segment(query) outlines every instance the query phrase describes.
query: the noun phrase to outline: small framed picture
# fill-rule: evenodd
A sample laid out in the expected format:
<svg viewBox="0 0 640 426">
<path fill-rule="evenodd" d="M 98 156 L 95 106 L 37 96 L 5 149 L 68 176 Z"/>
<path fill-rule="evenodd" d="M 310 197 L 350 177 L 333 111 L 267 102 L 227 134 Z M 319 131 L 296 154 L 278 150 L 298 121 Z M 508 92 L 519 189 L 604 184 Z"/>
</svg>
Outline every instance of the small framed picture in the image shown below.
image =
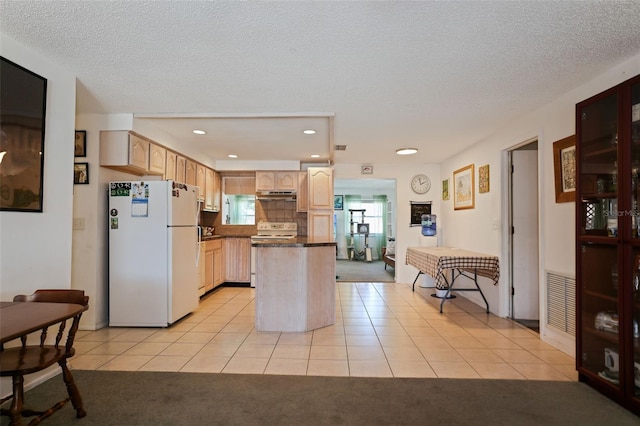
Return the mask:
<svg viewBox="0 0 640 426">
<path fill-rule="evenodd" d="M 372 174 L 373 172 L 373 166 L 368 164 L 361 166 L 361 174 Z"/>
<path fill-rule="evenodd" d="M 89 170 L 88 163 L 84 162 L 85 163 L 74 163 L 74 184 L 89 184 Z"/>
<path fill-rule="evenodd" d="M 86 157 L 86 131 L 82 130 L 76 130 L 75 134 L 74 157 Z"/>
<path fill-rule="evenodd" d="M 479 193 L 485 193 L 489 192 L 490 188 L 490 183 L 489 164 L 478 167 L 479 177 Z"/>
<path fill-rule="evenodd" d="M 342 195 L 334 195 L 334 210 L 343 210 L 344 196 Z"/>
</svg>

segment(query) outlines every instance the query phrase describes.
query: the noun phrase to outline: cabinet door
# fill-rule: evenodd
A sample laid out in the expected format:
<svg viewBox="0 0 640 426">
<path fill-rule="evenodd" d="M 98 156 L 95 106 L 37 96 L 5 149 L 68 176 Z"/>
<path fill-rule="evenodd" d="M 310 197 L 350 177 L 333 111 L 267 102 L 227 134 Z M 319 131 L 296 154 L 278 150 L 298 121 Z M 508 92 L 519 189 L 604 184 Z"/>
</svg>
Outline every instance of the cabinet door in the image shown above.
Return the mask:
<svg viewBox="0 0 640 426">
<path fill-rule="evenodd" d="M 196 184 L 200 189 L 198 197 L 198 200 L 204 202 L 205 198 L 206 190 L 206 167 L 200 164 L 196 164 Z"/>
<path fill-rule="evenodd" d="M 577 198 L 579 202 L 579 234 L 586 236 L 607 236 L 613 238 L 618 237 L 618 95 L 616 91 L 607 96 L 603 97 L 597 101 L 582 107 L 579 112 L 580 116 L 580 129 L 578 147 L 580 168 L 578 172 L 580 194 Z"/>
<path fill-rule="evenodd" d="M 201 297 L 206 291 L 205 285 L 206 281 L 206 243 L 201 241 L 199 251 L 199 283 L 198 292 Z"/>
<path fill-rule="evenodd" d="M 145 171 L 149 170 L 149 143 L 148 141 L 130 133 L 129 138 L 129 163 L 130 165 L 141 169 Z"/>
<path fill-rule="evenodd" d="M 166 158 L 166 150 L 165 148 L 152 143 L 149 146 L 149 172 L 155 174 L 163 176 L 165 172 Z"/>
<path fill-rule="evenodd" d="M 213 182 L 213 211 L 220 212 L 221 200 L 222 196 L 221 181 L 221 177 L 219 173 L 214 171 Z"/>
<path fill-rule="evenodd" d="M 175 181 L 183 183 L 187 183 L 186 178 L 186 158 L 182 156 L 178 155 L 176 157 L 176 166 Z"/>
<path fill-rule="evenodd" d="M 256 171 L 256 192 L 265 191 L 271 191 L 276 189 L 275 172 L 267 171 Z"/>
<path fill-rule="evenodd" d="M 214 245 L 213 260 L 214 265 L 213 270 L 213 283 L 214 287 L 215 287 L 223 283 L 225 279 L 225 271 L 224 254 L 221 240 L 217 240 L 215 247 Z"/>
<path fill-rule="evenodd" d="M 307 214 L 308 228 L 308 237 L 312 239 L 327 241 L 333 241 L 333 210 L 317 210 L 313 211 L 309 210 Z"/>
<path fill-rule="evenodd" d="M 298 212 L 306 212 L 308 209 L 308 177 L 307 172 L 298 172 L 298 187 L 296 199 L 296 208 Z"/>
<path fill-rule="evenodd" d="M 276 183 L 276 190 L 281 191 L 295 191 L 297 187 L 297 171 L 279 171 L 275 173 Z"/>
<path fill-rule="evenodd" d="M 209 168 L 205 168 L 205 193 L 204 206 L 206 210 L 214 210 L 214 171 Z"/>
<path fill-rule="evenodd" d="M 251 245 L 250 238 L 225 238 L 225 252 L 224 254 L 226 266 L 225 268 L 226 282 L 250 282 L 250 251 Z"/>
<path fill-rule="evenodd" d="M 190 160 L 186 160 L 185 167 L 185 183 L 189 185 L 197 185 L 196 180 L 196 163 Z"/>
<path fill-rule="evenodd" d="M 207 248 L 205 252 L 204 260 L 205 278 L 205 291 L 208 291 L 214 288 L 214 276 L 215 272 L 214 265 L 214 251 L 212 241 L 207 241 Z"/>
<path fill-rule="evenodd" d="M 582 243 L 579 254 L 581 289 L 578 304 L 580 308 L 579 316 L 581 335 L 580 337 L 578 367 L 603 378 L 615 386 L 619 386 L 618 378 L 611 367 L 614 358 L 620 354 L 619 311 L 618 297 L 621 291 L 619 275 L 618 252 L 616 245 L 589 243 Z"/>
<path fill-rule="evenodd" d="M 166 162 L 165 169 L 164 180 L 176 180 L 176 162 L 177 154 L 171 151 L 167 151 L 166 156 Z"/>
<path fill-rule="evenodd" d="M 326 167 L 311 167 L 308 169 L 309 189 L 309 204 L 308 209 L 312 210 L 316 209 L 321 210 L 333 210 L 334 205 L 333 188 L 333 169 Z"/>
</svg>

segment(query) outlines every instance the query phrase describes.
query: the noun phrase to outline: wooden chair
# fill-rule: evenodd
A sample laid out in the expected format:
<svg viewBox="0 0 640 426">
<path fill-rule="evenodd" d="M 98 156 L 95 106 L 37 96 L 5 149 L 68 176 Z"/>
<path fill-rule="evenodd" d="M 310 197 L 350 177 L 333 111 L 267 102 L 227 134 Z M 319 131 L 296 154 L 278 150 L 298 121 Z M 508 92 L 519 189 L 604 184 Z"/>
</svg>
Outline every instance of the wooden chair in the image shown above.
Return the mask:
<svg viewBox="0 0 640 426">
<path fill-rule="evenodd" d="M 70 401 L 75 409 L 78 419 L 86 416 L 80 395 L 70 370 L 67 365 L 67 359 L 73 356 L 75 352 L 73 346 L 75 335 L 77 331 L 82 313 L 88 309 L 89 297 L 84 295 L 84 290 L 60 290 L 37 290 L 33 295 L 19 295 L 13 298 L 14 302 L 34 302 L 67 303 L 82 305 L 84 309 L 72 318 L 72 323 L 67 335 L 66 344 L 60 345 L 66 325 L 66 320 L 59 324 L 58 331 L 53 345 L 46 345 L 47 328 L 42 329 L 40 333 L 40 341 L 38 345 L 28 345 L 26 336 L 21 337 L 21 346 L 9 348 L 0 347 L 0 369 L 2 377 L 12 377 L 13 387 L 13 394 L 2 399 L 0 403 L 13 399 L 10 409 L 1 409 L 1 415 L 11 417 L 11 425 L 20 425 L 22 418 L 36 416 L 30 424 L 37 424 L 51 415 Z M 62 368 L 62 377 L 67 389 L 68 397 L 58 402 L 45 411 L 36 411 L 23 408 L 24 400 L 24 375 L 41 371 L 56 363 Z"/>
</svg>

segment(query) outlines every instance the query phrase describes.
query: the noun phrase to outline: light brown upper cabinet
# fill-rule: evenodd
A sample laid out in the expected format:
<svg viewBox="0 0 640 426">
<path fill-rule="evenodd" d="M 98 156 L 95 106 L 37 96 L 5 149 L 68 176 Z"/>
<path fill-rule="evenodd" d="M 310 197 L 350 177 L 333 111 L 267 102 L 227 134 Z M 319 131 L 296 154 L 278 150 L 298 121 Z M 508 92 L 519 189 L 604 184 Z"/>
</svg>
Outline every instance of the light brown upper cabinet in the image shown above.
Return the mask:
<svg viewBox="0 0 640 426">
<path fill-rule="evenodd" d="M 157 145 L 153 143 L 149 143 L 149 173 L 164 176 L 165 172 L 166 160 L 166 155 L 167 151 L 164 147 Z"/>
<path fill-rule="evenodd" d="M 256 192 L 269 191 L 296 191 L 298 179 L 298 171 L 256 171 Z"/>
</svg>

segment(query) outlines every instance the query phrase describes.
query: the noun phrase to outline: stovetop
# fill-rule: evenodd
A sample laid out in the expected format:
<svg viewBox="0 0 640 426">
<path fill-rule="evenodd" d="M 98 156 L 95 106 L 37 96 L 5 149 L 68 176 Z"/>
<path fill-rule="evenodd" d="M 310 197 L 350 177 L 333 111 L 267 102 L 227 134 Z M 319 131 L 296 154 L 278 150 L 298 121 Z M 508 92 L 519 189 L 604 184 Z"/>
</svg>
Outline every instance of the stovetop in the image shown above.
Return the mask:
<svg viewBox="0 0 640 426">
<path fill-rule="evenodd" d="M 295 238 L 297 235 L 297 223 L 293 222 L 259 222 L 257 225 L 257 235 L 250 237 L 253 239 L 286 239 Z"/>
</svg>

